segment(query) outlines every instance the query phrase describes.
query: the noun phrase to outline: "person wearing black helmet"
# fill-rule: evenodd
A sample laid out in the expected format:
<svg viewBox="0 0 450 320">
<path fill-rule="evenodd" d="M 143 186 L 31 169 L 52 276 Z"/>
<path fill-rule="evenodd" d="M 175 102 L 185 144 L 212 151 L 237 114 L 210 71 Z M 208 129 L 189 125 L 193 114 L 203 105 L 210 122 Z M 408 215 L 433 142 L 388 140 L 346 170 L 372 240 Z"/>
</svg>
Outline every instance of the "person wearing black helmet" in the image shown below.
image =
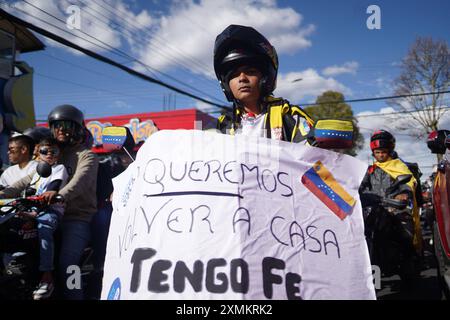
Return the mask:
<svg viewBox="0 0 450 320">
<path fill-rule="evenodd" d="M 420 220 L 415 191 L 417 187 L 417 181 L 413 173 L 405 162 L 399 158 L 395 151 L 396 140 L 392 134 L 385 130 L 377 130 L 372 135 L 370 141 L 370 147 L 375 161 L 368 169 L 359 189 L 363 205 L 371 205 L 371 199 L 382 198 L 386 196 L 387 190 L 391 187 L 398 176 L 407 174 L 412 176 L 411 180 L 406 184 L 401 185 L 399 189 L 399 193 L 395 198 L 399 200 L 406 200 L 411 203 L 412 211 L 412 215 L 408 215 L 402 216 L 402 225 L 406 235 L 410 236 L 411 250 L 414 250 L 412 246 L 415 248 L 416 252 L 420 253 L 422 238 L 421 239 Z"/>
<path fill-rule="evenodd" d="M 90 222 L 97 209 L 97 201 L 96 196 L 98 161 L 97 157 L 90 149 L 86 142 L 88 135 L 84 123 L 84 114 L 77 108 L 70 105 L 62 105 L 53 109 L 48 116 L 48 122 L 52 135 L 60 144 L 62 151 L 59 162 L 65 166 L 69 175 L 69 182 L 58 192 L 64 197 L 66 204 L 65 212 L 61 225 L 62 240 L 60 253 L 59 270 L 62 279 L 63 295 L 65 299 L 83 299 L 83 291 L 79 288 L 69 288 L 67 281 L 72 274 L 67 272 L 70 266 L 78 265 L 84 250 L 90 238 Z M 47 195 L 49 200 L 57 193 Z"/>
<path fill-rule="evenodd" d="M 293 142 L 299 142 L 307 139 L 307 135 L 314 123 L 311 117 L 299 107 L 291 104 L 286 99 L 273 97 L 272 93 L 276 87 L 278 67 L 278 57 L 275 49 L 266 38 L 252 27 L 237 25 L 230 25 L 221 33 L 217 36 L 214 49 L 214 68 L 216 76 L 227 99 L 233 103 L 233 110 L 221 115 L 218 120 L 217 127 L 222 133 L 252 135 Z"/>
<path fill-rule="evenodd" d="M 375 160 L 374 164 L 370 166 L 363 182 L 368 184 L 365 188 L 375 192 L 382 197 L 384 197 L 386 189 L 390 187 L 396 177 L 400 174 L 412 174 L 406 164 L 400 159 L 395 151 L 395 145 L 396 141 L 393 135 L 389 132 L 385 130 L 377 130 L 372 135 L 370 141 L 370 147 Z M 404 192 L 400 194 L 398 198 L 400 199 L 406 200 L 411 197 L 416 183 L 414 177 L 405 188 Z"/>
</svg>

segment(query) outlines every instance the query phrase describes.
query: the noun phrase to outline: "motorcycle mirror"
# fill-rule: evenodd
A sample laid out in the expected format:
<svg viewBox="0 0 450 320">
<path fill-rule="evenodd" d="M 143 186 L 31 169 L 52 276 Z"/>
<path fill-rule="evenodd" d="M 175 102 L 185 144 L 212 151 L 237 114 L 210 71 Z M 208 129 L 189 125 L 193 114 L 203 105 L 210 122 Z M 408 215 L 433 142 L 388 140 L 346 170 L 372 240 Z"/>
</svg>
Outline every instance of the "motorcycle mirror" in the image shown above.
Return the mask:
<svg viewBox="0 0 450 320">
<path fill-rule="evenodd" d="M 43 161 L 39 161 L 36 170 L 40 177 L 45 178 L 49 177 L 51 175 L 52 171 L 52 170 L 51 166 L 47 163 Z"/>
<path fill-rule="evenodd" d="M 405 209 L 408 205 L 408 201 L 404 200 L 388 199 L 383 199 L 383 205 L 389 207 L 401 210 Z"/>
<path fill-rule="evenodd" d="M 315 145 L 321 148 L 328 149 L 351 149 L 354 145 L 353 141 L 353 137 L 354 127 L 352 121 L 348 120 L 323 119 L 317 121 L 312 129 L 308 135 L 315 141 Z"/>
<path fill-rule="evenodd" d="M 450 135 L 450 130 L 435 130 L 437 131 L 432 131 L 428 136 L 427 141 L 427 145 L 431 152 L 431 153 L 436 154 L 444 154 L 446 150 L 446 148 L 449 148 L 450 146 L 447 142 L 447 137 L 449 137 Z"/>
</svg>

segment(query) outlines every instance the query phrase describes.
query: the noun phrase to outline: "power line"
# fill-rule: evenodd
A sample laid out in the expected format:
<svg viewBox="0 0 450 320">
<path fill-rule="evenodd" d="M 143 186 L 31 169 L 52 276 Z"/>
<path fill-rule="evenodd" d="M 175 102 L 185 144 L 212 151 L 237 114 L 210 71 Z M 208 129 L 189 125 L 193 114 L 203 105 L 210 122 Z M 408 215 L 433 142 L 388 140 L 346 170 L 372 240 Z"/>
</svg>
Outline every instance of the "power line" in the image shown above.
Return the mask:
<svg viewBox="0 0 450 320">
<path fill-rule="evenodd" d="M 217 83 L 202 76 L 196 75 L 191 71 L 200 68 L 197 66 L 189 65 L 185 65 L 179 61 L 177 57 L 170 52 L 165 51 L 161 50 L 158 46 L 154 46 L 155 50 L 151 51 L 162 57 L 167 58 L 176 65 L 180 66 L 182 71 L 189 75 L 190 77 L 195 76 L 210 87 L 217 89 Z M 88 14 L 96 19 L 93 23 L 97 24 L 101 29 L 108 31 L 101 25 L 96 22 L 99 20 L 108 27 L 110 27 L 108 23 L 110 18 L 106 16 L 101 12 L 88 5 L 82 1 L 85 6 L 82 10 Z M 120 25 L 112 20 L 110 21 L 117 27 L 113 27 L 113 29 L 121 33 L 127 37 L 136 37 L 141 40 L 145 41 L 146 40 L 143 34 L 134 32 L 130 29 L 125 27 L 125 23 L 121 29 L 126 32 L 120 32 L 119 29 Z M 86 10 L 86 8 L 92 11 L 97 13 L 106 19 L 102 19 L 97 16 Z M 201 65 L 201 71 L 207 73 L 210 71 Z M 91 2 L 103 9 L 109 10 L 108 9 L 95 2 Z M 142 32 L 150 36 L 152 35 L 144 30 L 139 30 Z M 128 24 L 127 20 L 122 20 L 123 22 Z M 113 14 L 117 16 L 117 13 L 111 12 Z M 215 100 L 220 101 L 219 99 L 214 98 Z M 182 56 L 188 57 L 182 54 Z M 153 38 L 157 40 L 154 36 Z"/>
<path fill-rule="evenodd" d="M 337 104 L 341 103 L 362 102 L 377 100 L 386 100 L 414 96 L 418 96 L 438 94 L 450 93 L 450 91 L 440 91 L 436 92 L 432 92 L 412 94 L 407 95 L 389 96 L 382 97 L 366 98 L 357 99 L 349 100 L 330 101 L 318 103 L 297 104 L 302 107 L 307 106 L 314 106 L 326 104 L 331 104 L 335 103 Z M 387 113 L 380 114 L 358 115 L 354 115 L 355 118 L 365 117 L 382 116 L 410 113 L 419 112 L 422 110 L 410 110 L 412 111 L 407 111 Z M 211 109 L 207 109 L 203 112 L 210 113 L 219 113 L 222 111 Z M 435 108 L 439 110 L 442 109 L 450 109 L 450 107 L 444 106 L 444 107 Z"/>
<path fill-rule="evenodd" d="M 141 61 L 116 48 L 115 48 L 108 44 L 80 30 L 80 32 L 97 41 L 105 45 L 115 52 L 119 52 L 121 56 L 128 57 L 133 61 L 137 62 L 144 67 L 154 75 L 149 69 L 151 69 L 165 76 L 170 79 L 191 89 L 201 94 L 209 97 L 217 101 L 221 102 L 220 100 L 206 93 L 171 76 L 159 70 L 152 68 Z M 98 45 L 88 40 L 58 27 L 26 12 L 22 10 L 18 9 L 20 11 L 32 17 L 41 21 L 69 34 L 82 39 L 91 43 L 98 46 Z M 22 1 L 42 12 L 61 22 L 61 23 L 65 23 L 65 21 L 32 4 L 25 0 Z M 106 47 L 100 46 L 101 48 L 108 50 Z"/>
<path fill-rule="evenodd" d="M 94 87 L 64 79 L 47 75 L 37 72 L 35 72 L 36 75 L 53 80 L 60 82 L 63 82 L 77 86 L 89 89 L 103 92 L 111 94 L 120 94 L 120 96 L 127 96 L 135 99 L 139 99 L 144 101 L 148 101 L 148 100 L 138 96 L 126 94 L 127 93 L 121 93 L 104 89 L 102 89 Z"/>
<path fill-rule="evenodd" d="M 111 10 L 101 5 L 96 1 L 94 2 L 102 8 L 108 11 L 117 17 L 121 18 L 123 17 L 119 16 L 117 12 L 129 15 L 129 13 L 114 7 L 106 1 L 101 1 L 113 10 Z M 152 36 L 153 39 L 158 40 L 158 42 L 165 46 L 168 46 L 172 50 L 180 52 L 183 56 L 183 52 L 176 47 L 171 46 L 168 44 L 166 39 L 158 37 L 154 34 L 150 34 L 149 32 L 146 32 L 147 35 Z M 184 55 L 184 56 L 195 64 L 208 73 L 209 73 L 209 69 L 205 67 L 205 65 L 201 62 L 197 60 L 186 55 Z M 124 20 L 125 23 L 131 26 L 133 26 L 137 29 L 145 29 L 145 25 L 144 27 L 139 21 L 133 21 L 133 24 L 129 23 L 128 20 Z M 139 25 L 139 27 L 136 26 Z"/>
<path fill-rule="evenodd" d="M 10 14 L 4 10 L 0 8 L 0 15 L 4 16 L 9 19 L 26 27 L 40 34 L 83 53 L 98 60 L 109 64 L 125 71 L 130 74 L 149 82 L 157 84 L 179 93 L 190 97 L 196 100 L 198 100 L 210 105 L 224 109 L 229 109 L 229 107 L 215 103 L 178 88 L 132 69 L 116 62 L 108 58 L 78 45 L 53 33 L 36 26 L 35 25 L 15 16 Z"/>
<path fill-rule="evenodd" d="M 426 111 L 428 110 L 413 110 L 409 111 L 405 111 L 388 113 L 375 114 L 361 115 L 357 115 L 353 116 L 356 118 L 373 117 L 378 117 L 394 115 L 401 114 L 409 114 L 419 112 Z M 445 106 L 443 107 L 435 108 L 435 110 L 445 110 L 450 109 L 450 106 Z"/>
<path fill-rule="evenodd" d="M 109 75 L 104 73 L 93 70 L 74 63 L 47 53 L 41 53 L 41 54 L 50 58 L 58 61 L 65 64 L 69 65 L 78 69 L 83 70 L 89 73 L 98 75 L 109 79 L 113 78 L 120 79 L 117 77 L 112 76 L 114 75 Z"/>
<path fill-rule="evenodd" d="M 102 92 L 108 93 L 110 97 L 118 98 L 119 97 L 126 96 L 135 99 L 140 99 L 146 101 L 148 101 L 140 97 L 135 95 L 131 95 L 126 93 L 108 90 L 109 89 L 101 89 L 96 87 L 90 86 L 69 80 L 43 74 L 39 72 L 35 72 L 36 75 L 41 77 L 60 82 L 64 82 L 69 84 L 83 88 L 89 89 Z M 70 95 L 58 95 L 54 97 L 70 97 Z M 143 93 L 142 91 L 140 92 L 136 92 L 139 93 Z M 110 95 L 113 94 L 113 96 Z M 78 94 L 73 94 L 76 95 Z"/>
<path fill-rule="evenodd" d="M 446 91 L 442 91 L 430 92 L 422 93 L 410 94 L 400 95 L 390 96 L 378 97 L 368 98 L 356 99 L 340 101 L 338 100 L 322 102 L 323 103 L 301 103 L 298 105 L 303 106 L 312 106 L 325 104 L 342 103 L 364 102 L 368 101 L 385 100 L 410 97 L 415 96 L 419 96 L 432 95 L 437 94 L 450 93 L 450 90 Z"/>
<path fill-rule="evenodd" d="M 145 67 L 150 72 L 149 68 L 165 76 L 170 79 L 191 89 L 201 94 L 209 97 L 217 101 L 221 102 L 220 100 L 210 95 L 175 78 L 159 70 L 152 68 L 146 64 L 139 60 L 133 57 L 119 49 L 115 48 L 108 44 L 80 30 L 80 32 L 97 41 L 105 45 L 114 51 L 119 52 L 122 56 L 127 57 Z M 72 33 L 62 29 L 41 19 L 26 12 L 22 10 L 18 9 L 18 10 L 43 22 L 59 29 L 69 34 L 80 38 L 86 41 L 86 39 L 80 37 Z M 25 0 L 22 1 L 42 12 L 61 22 L 61 23 L 65 23 L 65 21 L 38 7 L 32 4 Z M 92 43 L 96 46 L 97 44 Z M 159 79 L 156 80 L 160 81 Z"/>
<path fill-rule="evenodd" d="M 180 66 L 182 71 L 189 75 L 190 77 L 194 76 L 210 88 L 217 90 L 218 86 L 216 81 L 209 79 L 206 75 L 211 73 L 210 69 L 202 62 L 188 55 L 177 47 L 172 45 L 165 39 L 157 35 L 156 33 L 149 30 L 137 20 L 130 19 L 124 20 L 123 16 L 119 16 L 119 12 L 132 17 L 132 13 L 116 8 L 104 1 L 103 1 L 109 8 L 104 7 L 100 3 L 92 2 L 113 15 L 122 21 L 121 29 L 130 33 L 133 33 L 133 35 L 144 42 L 149 39 L 145 38 L 145 34 L 155 42 L 157 42 L 152 44 L 150 51 L 158 55 L 176 65 Z M 184 63 L 180 60 L 180 56 L 186 59 Z M 139 34 L 132 30 L 132 28 L 139 30 Z M 222 102 L 220 99 L 214 98 L 216 100 Z M 163 48 L 157 45 L 158 42 Z M 178 52 L 180 54 L 172 54 Z M 113 11 L 109 9 L 110 8 L 114 9 Z M 93 10 L 95 9 L 91 8 L 89 9 Z"/>
<path fill-rule="evenodd" d="M 374 130 L 383 129 L 388 129 L 388 131 L 392 131 L 396 130 L 391 127 L 386 125 L 384 125 L 381 127 L 376 129 L 374 128 L 361 127 L 358 123 L 358 128 L 370 135 Z M 396 133 L 396 135 L 408 136 L 413 137 L 413 136 L 409 135 L 411 134 L 405 133 Z M 419 140 L 421 139 L 416 139 Z"/>
</svg>

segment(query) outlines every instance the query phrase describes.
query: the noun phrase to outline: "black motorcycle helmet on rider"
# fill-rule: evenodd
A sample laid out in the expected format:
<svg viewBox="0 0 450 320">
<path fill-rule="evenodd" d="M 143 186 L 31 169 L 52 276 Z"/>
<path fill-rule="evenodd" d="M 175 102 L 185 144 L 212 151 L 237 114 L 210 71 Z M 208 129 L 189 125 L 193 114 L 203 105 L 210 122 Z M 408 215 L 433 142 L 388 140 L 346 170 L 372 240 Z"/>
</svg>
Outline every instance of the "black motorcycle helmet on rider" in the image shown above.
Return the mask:
<svg viewBox="0 0 450 320">
<path fill-rule="evenodd" d="M 52 110 L 48 116 L 48 123 L 51 130 L 53 136 L 56 138 L 55 132 L 56 128 L 61 127 L 65 129 L 69 133 L 70 137 L 68 144 L 73 144 L 78 143 L 84 141 L 86 136 L 84 120 L 84 116 L 82 112 L 77 108 L 71 105 L 61 105 L 56 107 Z"/>
<path fill-rule="evenodd" d="M 278 67 L 278 57 L 275 49 L 266 38 L 252 27 L 237 25 L 230 25 L 216 37 L 214 51 L 214 68 L 216 76 L 228 101 L 236 102 L 229 86 L 230 75 L 235 68 L 245 64 L 256 67 L 263 74 L 260 84 L 261 99 L 270 94 L 275 90 Z"/>
<path fill-rule="evenodd" d="M 387 131 L 385 130 L 378 130 L 373 133 L 370 140 L 370 147 L 372 151 L 372 152 L 376 149 L 388 149 L 390 154 L 392 155 L 394 151 L 395 147 L 395 143 L 396 141 L 393 135 Z"/>
<path fill-rule="evenodd" d="M 33 140 L 36 145 L 40 141 L 45 138 L 49 138 L 53 135 L 52 134 L 50 129 L 46 127 L 34 127 L 26 129 L 23 133 L 23 135 L 27 136 L 33 139 Z"/>
</svg>

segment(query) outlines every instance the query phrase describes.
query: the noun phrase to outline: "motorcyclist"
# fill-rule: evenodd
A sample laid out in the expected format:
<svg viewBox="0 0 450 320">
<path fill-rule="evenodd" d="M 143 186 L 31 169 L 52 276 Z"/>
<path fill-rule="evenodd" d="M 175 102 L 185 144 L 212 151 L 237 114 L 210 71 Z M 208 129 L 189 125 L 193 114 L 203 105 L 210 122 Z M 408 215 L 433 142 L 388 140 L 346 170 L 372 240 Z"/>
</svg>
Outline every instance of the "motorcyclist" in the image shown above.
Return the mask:
<svg viewBox="0 0 450 320">
<path fill-rule="evenodd" d="M 411 180 L 407 183 L 399 186 L 395 199 L 400 200 L 405 200 L 409 202 L 411 209 L 408 214 L 403 214 L 398 217 L 401 227 L 399 235 L 405 245 L 407 255 L 415 255 L 415 251 L 420 252 L 421 248 L 420 225 L 418 209 L 415 197 L 415 190 L 417 182 L 409 168 L 401 159 L 396 156 L 395 150 L 395 139 L 393 135 L 387 131 L 383 130 L 378 130 L 371 135 L 370 144 L 372 154 L 375 159 L 374 163 L 369 167 L 360 187 L 359 191 L 364 206 L 369 205 L 387 196 L 387 192 L 398 176 L 407 174 L 411 176 Z"/>
<path fill-rule="evenodd" d="M 53 274 L 54 266 L 54 233 L 64 213 L 64 208 L 62 204 L 53 204 L 47 207 L 27 213 L 26 216 L 32 217 L 36 219 L 39 239 L 40 256 L 39 270 L 43 273 L 37 288 L 33 293 L 33 299 L 38 300 L 50 297 L 54 288 Z M 57 163 L 60 152 L 57 141 L 52 138 L 44 138 L 39 143 L 41 147 L 39 151 L 41 155 L 41 161 L 46 162 L 51 168 L 51 174 L 47 177 L 43 177 L 37 172 L 33 175 L 25 177 L 4 190 L 0 191 L 0 198 L 6 198 L 17 197 L 30 186 L 34 186 L 36 195 L 40 195 L 44 197 L 47 192 L 57 192 L 66 184 L 68 177 L 67 171 L 63 165 Z"/>
<path fill-rule="evenodd" d="M 216 38 L 214 50 L 214 67 L 217 78 L 226 97 L 233 105 L 232 111 L 222 114 L 218 120 L 217 127 L 222 133 L 250 135 L 270 138 L 280 140 L 295 142 L 305 141 L 310 130 L 314 123 L 311 117 L 299 107 L 292 105 L 285 99 L 272 97 L 272 93 L 275 89 L 278 69 L 278 57 L 275 49 L 263 35 L 251 27 L 236 25 L 230 25 L 221 33 Z"/>
<path fill-rule="evenodd" d="M 48 123 L 53 136 L 60 143 L 62 150 L 59 162 L 65 166 L 69 174 L 69 180 L 66 186 L 59 191 L 66 201 L 66 207 L 61 226 L 61 234 L 62 240 L 60 253 L 59 268 L 64 299 L 83 299 L 83 290 L 75 285 L 69 287 L 68 279 L 73 274 L 69 272 L 69 266 L 78 266 L 84 250 L 90 239 L 90 222 L 97 209 L 97 201 L 96 196 L 98 161 L 97 157 L 90 149 L 86 142 L 88 136 L 84 121 L 84 115 L 80 110 L 71 105 L 61 105 L 53 109 L 48 116 Z"/>
</svg>

